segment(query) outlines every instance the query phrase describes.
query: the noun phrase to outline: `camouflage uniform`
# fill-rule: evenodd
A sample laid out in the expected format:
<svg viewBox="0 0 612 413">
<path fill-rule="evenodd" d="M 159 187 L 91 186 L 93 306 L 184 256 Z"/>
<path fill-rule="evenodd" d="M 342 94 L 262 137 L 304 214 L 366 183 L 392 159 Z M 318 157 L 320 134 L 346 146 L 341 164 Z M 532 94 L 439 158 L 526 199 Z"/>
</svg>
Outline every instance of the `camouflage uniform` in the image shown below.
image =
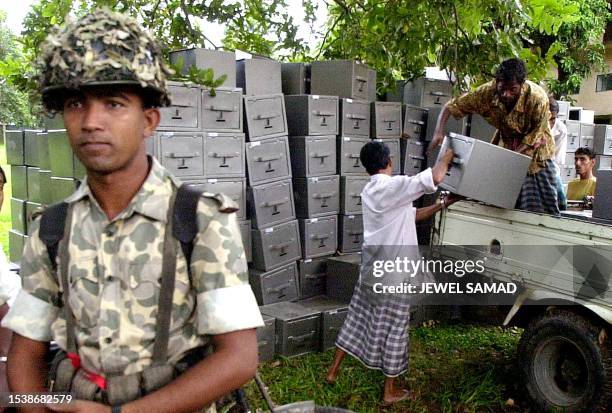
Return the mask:
<svg viewBox="0 0 612 413">
<path fill-rule="evenodd" d="M 151 363 L 160 283 L 163 243 L 166 217 L 172 191 L 179 185 L 175 178 L 153 158 L 151 170 L 146 180 L 127 208 L 110 222 L 91 193 L 86 181 L 66 201 L 74 205 L 69 250 L 70 257 L 69 276 L 70 287 L 69 304 L 76 320 L 76 338 L 83 369 L 101 375 L 116 373 L 130 374 L 141 371 Z M 209 336 L 261 326 L 263 322 L 248 280 L 247 266 L 236 215 L 219 211 L 236 204 L 225 196 L 205 193 L 200 200 L 197 211 L 198 233 L 195 239 L 191 261 L 192 284 L 189 280 L 186 261 L 181 248 L 177 248 L 176 286 L 173 298 L 168 356 L 171 363 L 175 363 L 189 350 L 209 343 Z M 40 341 L 56 340 L 61 348 L 66 348 L 66 325 L 63 312 L 58 305 L 60 300 L 60 286 L 52 271 L 46 248 L 38 236 L 38 219 L 25 248 L 21 265 L 23 288 L 2 325 L 23 336 Z"/>
</svg>

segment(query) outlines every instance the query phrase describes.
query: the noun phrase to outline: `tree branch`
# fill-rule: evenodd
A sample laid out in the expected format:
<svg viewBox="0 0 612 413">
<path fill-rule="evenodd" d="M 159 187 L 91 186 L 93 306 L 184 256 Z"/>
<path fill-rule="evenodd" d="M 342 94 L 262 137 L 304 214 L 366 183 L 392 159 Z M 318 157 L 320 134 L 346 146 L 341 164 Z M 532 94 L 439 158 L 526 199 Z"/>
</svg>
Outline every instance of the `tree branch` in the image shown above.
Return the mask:
<svg viewBox="0 0 612 413">
<path fill-rule="evenodd" d="M 325 42 L 326 42 L 329 35 L 335 28 L 342 16 L 343 15 L 339 15 L 327 31 L 323 39 L 319 48 L 319 50 L 315 58 L 316 61 L 321 55 L 325 46 Z"/>
</svg>

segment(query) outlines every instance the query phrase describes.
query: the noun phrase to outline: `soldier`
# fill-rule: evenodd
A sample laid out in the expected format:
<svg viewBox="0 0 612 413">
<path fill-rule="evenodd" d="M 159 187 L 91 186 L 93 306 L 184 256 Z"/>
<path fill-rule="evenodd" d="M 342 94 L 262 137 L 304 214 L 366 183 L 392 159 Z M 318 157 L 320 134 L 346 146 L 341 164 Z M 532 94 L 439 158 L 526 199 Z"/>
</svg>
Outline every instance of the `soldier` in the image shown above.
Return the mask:
<svg viewBox="0 0 612 413">
<path fill-rule="evenodd" d="M 8 372 L 12 392 L 47 392 L 45 357 L 52 339 L 62 348 L 52 378 L 55 391 L 66 390 L 76 394 L 77 403 L 47 406 L 56 411 L 91 412 L 193 412 L 210 405 L 214 400 L 247 382 L 254 375 L 258 361 L 255 328 L 264 324 L 248 282 L 246 261 L 233 202 L 223 195 L 205 193 L 195 199 L 193 228 L 197 227 L 189 258 L 172 234 L 174 200 L 180 183 L 162 166 L 145 152 L 145 139 L 153 134 L 161 118 L 157 107 L 170 105 L 165 78 L 170 72 L 163 62 L 159 45 L 133 18 L 102 9 L 55 30 L 45 41 L 38 65 L 43 104 L 49 112 L 61 112 L 73 150 L 88 172 L 79 189 L 65 200 L 67 204 L 66 222 L 56 258 L 52 263 L 46 235 L 41 238 L 46 219 L 35 221 L 20 264 L 23 288 L 2 324 L 15 332 L 9 355 Z M 201 349 L 213 346 L 214 351 L 203 359 Z M 46 411 L 45 406 L 34 406 L 25 411 Z"/>
</svg>

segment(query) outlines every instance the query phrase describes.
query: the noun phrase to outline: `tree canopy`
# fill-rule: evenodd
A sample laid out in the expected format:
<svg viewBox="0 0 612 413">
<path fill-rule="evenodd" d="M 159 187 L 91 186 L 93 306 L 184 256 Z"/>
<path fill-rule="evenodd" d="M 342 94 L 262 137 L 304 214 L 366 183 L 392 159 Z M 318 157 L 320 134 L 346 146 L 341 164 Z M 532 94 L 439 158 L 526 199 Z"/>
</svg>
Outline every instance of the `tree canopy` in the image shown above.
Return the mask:
<svg viewBox="0 0 612 413">
<path fill-rule="evenodd" d="M 379 92 L 383 91 L 398 79 L 408 79 L 422 75 L 426 66 L 437 66 L 456 75 L 458 90 L 474 86 L 490 78 L 495 66 L 506 57 L 519 56 L 527 62 L 531 80 L 546 81 L 557 98 L 571 95 L 592 71 L 602 69 L 604 60 L 603 32 L 612 18 L 611 4 L 605 0 L 303 0 L 304 22 L 294 20 L 288 9 L 293 6 L 285 0 L 41 0 L 33 5 L 24 21 L 24 30 L 19 40 L 23 47 L 23 54 L 0 54 L 0 77 L 23 91 L 34 88 L 28 80 L 31 62 L 52 25 L 63 23 L 67 15 L 79 16 L 96 7 L 103 6 L 135 16 L 160 39 L 166 52 L 177 48 L 197 47 L 237 49 L 286 61 L 305 61 L 336 58 L 359 59 L 378 70 Z M 318 42 L 313 47 L 298 35 L 300 25 L 315 26 L 317 7 L 327 7 L 328 16 L 321 33 L 315 33 Z M 206 36 L 206 22 L 214 22 L 225 26 L 225 36 L 220 46 Z"/>
</svg>

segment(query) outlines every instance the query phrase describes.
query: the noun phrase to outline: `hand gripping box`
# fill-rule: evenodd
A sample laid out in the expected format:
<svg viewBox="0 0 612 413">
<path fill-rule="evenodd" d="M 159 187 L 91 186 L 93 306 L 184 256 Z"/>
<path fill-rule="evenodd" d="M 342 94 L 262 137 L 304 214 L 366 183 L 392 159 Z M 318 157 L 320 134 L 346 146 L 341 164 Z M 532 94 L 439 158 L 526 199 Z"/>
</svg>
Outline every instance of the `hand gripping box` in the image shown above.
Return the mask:
<svg viewBox="0 0 612 413">
<path fill-rule="evenodd" d="M 317 351 L 319 347 L 320 327 L 320 311 L 307 308 L 298 303 L 288 302 L 281 302 L 260 307 L 260 313 L 276 318 L 276 354 L 287 357 L 291 357 L 305 354 Z"/>
<path fill-rule="evenodd" d="M 452 139 L 452 145 L 455 155 L 446 177 L 440 185 L 444 189 L 463 196 L 504 208 L 513 208 L 525 179 L 531 159 L 518 153 L 472 138 L 457 134 L 451 133 L 445 139 L 440 151 L 439 159 L 449 146 L 449 139 Z"/>
</svg>

